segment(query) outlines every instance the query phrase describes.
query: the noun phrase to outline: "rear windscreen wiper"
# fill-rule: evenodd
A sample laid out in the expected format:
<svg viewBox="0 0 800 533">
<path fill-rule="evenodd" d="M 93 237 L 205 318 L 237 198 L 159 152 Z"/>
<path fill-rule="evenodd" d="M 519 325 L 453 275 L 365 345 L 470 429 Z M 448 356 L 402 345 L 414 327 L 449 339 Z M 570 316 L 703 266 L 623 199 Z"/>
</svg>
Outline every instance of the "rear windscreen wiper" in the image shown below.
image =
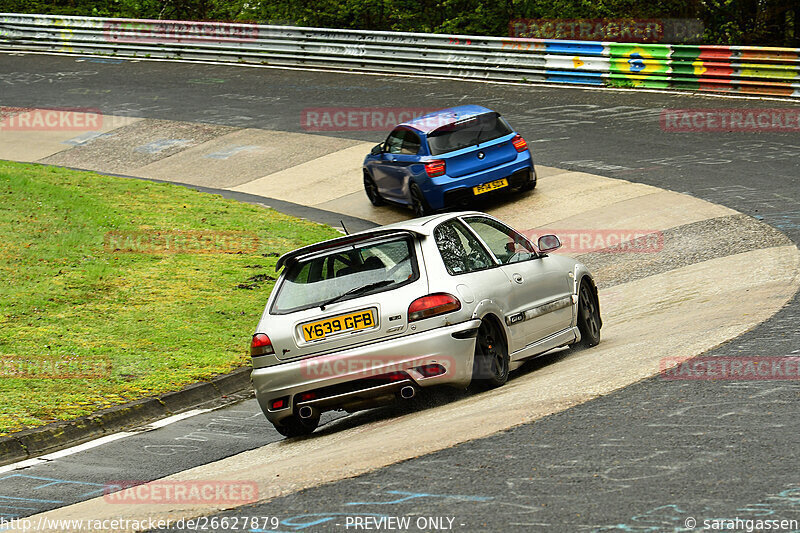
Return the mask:
<svg viewBox="0 0 800 533">
<path fill-rule="evenodd" d="M 348 296 L 368 291 L 372 289 L 381 287 L 395 282 L 392 280 L 383 280 L 351 289 L 320 304 L 320 308 L 324 311 L 325 307 Z"/>
</svg>

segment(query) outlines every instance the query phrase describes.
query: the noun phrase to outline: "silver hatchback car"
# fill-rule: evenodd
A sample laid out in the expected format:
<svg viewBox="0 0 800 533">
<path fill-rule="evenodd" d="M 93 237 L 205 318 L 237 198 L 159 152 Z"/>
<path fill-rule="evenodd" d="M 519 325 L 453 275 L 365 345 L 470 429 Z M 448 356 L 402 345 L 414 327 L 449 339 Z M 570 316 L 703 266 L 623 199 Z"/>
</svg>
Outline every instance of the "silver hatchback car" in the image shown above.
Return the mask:
<svg viewBox="0 0 800 533">
<path fill-rule="evenodd" d="M 524 235 L 485 213 L 459 212 L 419 218 L 348 235 L 298 249 L 277 259 L 276 270 L 283 268 L 251 342 L 252 379 L 257 399 L 266 416 L 285 437 L 313 433 L 323 411 L 339 409 L 351 412 L 414 396 L 420 387 L 443 385 L 465 388 L 471 384 L 486 388 L 502 386 L 522 361 L 555 348 L 578 343 L 592 347 L 600 341 L 601 320 L 596 286 L 586 266 L 568 257 L 548 254 L 561 246 L 557 236 L 541 236 L 536 247 Z"/>
</svg>

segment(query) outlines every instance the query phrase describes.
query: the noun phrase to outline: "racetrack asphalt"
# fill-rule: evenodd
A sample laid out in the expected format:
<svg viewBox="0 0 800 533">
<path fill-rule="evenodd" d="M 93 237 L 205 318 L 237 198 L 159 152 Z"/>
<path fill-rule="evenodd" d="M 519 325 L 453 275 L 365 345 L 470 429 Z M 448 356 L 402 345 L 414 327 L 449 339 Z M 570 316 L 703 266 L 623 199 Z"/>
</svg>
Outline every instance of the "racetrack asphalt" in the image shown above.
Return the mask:
<svg viewBox="0 0 800 533">
<path fill-rule="evenodd" d="M 254 508 L 240 508 L 230 514 L 281 517 L 285 530 L 343 530 L 345 515 L 453 516 L 455 529 L 464 531 L 503 530 L 592 531 L 680 531 L 686 519 L 778 517 L 800 519 L 799 484 L 796 467 L 800 428 L 795 416 L 799 389 L 797 382 L 674 382 L 655 377 L 541 420 L 360 476 L 286 496 Z M 537 163 L 645 183 L 725 205 L 769 224 L 797 243 L 800 236 L 800 141 L 795 133 L 672 133 L 661 130 L 660 115 L 663 108 L 798 108 L 795 103 L 617 91 L 607 92 L 419 79 L 162 63 L 111 63 L 71 58 L 29 55 L 0 57 L 0 104 L 10 106 L 61 106 L 98 108 L 108 114 L 245 126 L 304 133 L 299 116 L 306 107 L 445 106 L 468 101 L 499 109 L 531 143 Z M 780 356 L 800 353 L 800 334 L 796 325 L 800 306 L 798 297 L 766 323 L 710 352 L 727 356 L 767 355 Z M 264 435 L 239 446 L 203 445 L 197 458 L 203 462 L 266 443 Z M 105 453 L 116 466 L 136 463 L 138 455 L 124 456 L 125 439 L 119 451 L 104 447 L 78 468 L 90 468 Z M 328 136 L 378 142 L 383 132 L 324 133 Z M 153 479 L 177 470 L 182 463 L 150 465 Z M 757 234 L 741 241 L 743 246 L 756 246 Z M 63 470 L 52 478 L 71 479 Z M 706 227 L 699 233 L 710 239 Z"/>
</svg>

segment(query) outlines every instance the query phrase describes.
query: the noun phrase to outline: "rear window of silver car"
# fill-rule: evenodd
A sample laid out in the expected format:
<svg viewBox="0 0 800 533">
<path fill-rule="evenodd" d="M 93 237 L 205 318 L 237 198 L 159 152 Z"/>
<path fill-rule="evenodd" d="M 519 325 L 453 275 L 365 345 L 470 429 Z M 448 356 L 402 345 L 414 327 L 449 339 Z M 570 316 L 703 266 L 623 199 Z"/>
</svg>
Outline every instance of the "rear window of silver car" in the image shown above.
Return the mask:
<svg viewBox="0 0 800 533">
<path fill-rule="evenodd" d="M 513 131 L 506 121 L 498 113 L 487 113 L 440 127 L 427 135 L 429 148 L 432 155 L 439 155 L 496 139 L 509 134 Z"/>
<path fill-rule="evenodd" d="M 298 311 L 321 305 L 337 297 L 342 297 L 340 301 L 391 290 L 419 279 L 419 274 L 413 240 L 409 237 L 394 237 L 352 245 L 304 260 L 297 261 L 289 265 L 270 311 L 271 314 L 280 315 Z M 374 289 L 358 290 L 374 284 Z M 348 291 L 354 292 L 345 296 Z"/>
</svg>

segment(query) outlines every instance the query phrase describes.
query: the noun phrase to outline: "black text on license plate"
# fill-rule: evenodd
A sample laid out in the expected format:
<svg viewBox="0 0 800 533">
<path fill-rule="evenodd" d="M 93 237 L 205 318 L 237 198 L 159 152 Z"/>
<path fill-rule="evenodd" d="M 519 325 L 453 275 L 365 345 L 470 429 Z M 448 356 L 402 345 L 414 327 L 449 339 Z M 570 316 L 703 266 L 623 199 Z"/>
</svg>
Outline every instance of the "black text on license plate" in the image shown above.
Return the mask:
<svg viewBox="0 0 800 533">
<path fill-rule="evenodd" d="M 505 187 L 508 185 L 508 181 L 505 179 L 500 179 L 491 182 L 473 187 L 474 194 L 476 195 L 481 194 Z"/>
<path fill-rule="evenodd" d="M 321 339 L 331 335 L 348 331 L 353 331 L 370 328 L 375 326 L 374 315 L 372 310 L 365 310 L 343 315 L 333 317 L 308 324 L 302 326 L 303 335 L 305 340 L 309 341 Z"/>
</svg>

